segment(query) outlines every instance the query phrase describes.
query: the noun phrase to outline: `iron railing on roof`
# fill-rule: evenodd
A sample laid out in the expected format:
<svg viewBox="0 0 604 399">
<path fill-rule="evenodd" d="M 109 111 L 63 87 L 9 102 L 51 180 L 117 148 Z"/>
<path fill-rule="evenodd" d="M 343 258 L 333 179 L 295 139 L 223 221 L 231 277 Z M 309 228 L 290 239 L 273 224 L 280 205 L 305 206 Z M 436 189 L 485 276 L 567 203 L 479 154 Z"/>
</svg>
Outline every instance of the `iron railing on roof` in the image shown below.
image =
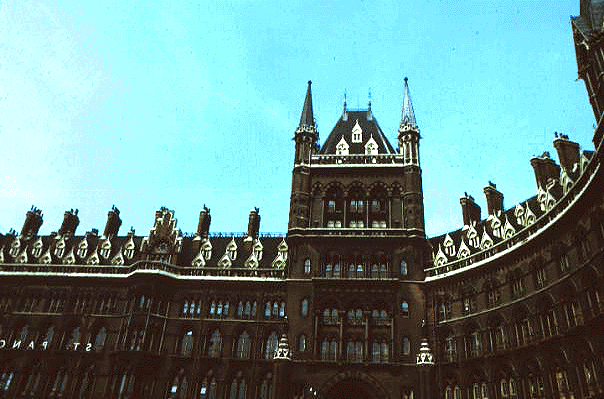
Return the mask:
<svg viewBox="0 0 604 399">
<path fill-rule="evenodd" d="M 328 155 L 313 155 L 311 158 L 311 163 L 317 165 L 339 165 L 362 164 L 366 164 L 370 165 L 375 164 L 403 164 L 404 160 L 403 156 L 399 154 L 387 154 L 367 155 L 363 154 L 345 155 L 336 155 L 330 154 Z"/>
</svg>

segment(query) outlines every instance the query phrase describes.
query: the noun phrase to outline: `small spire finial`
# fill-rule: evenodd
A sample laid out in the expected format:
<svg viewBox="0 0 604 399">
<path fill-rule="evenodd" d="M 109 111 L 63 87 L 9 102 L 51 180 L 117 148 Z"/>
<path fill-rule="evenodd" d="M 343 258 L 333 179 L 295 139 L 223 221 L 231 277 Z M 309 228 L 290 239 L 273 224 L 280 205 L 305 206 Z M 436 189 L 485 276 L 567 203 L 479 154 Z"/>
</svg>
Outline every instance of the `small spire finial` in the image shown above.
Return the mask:
<svg viewBox="0 0 604 399">
<path fill-rule="evenodd" d="M 415 119 L 414 112 L 409 90 L 408 82 L 408 78 L 406 76 L 404 79 L 404 94 L 402 111 L 401 128 L 406 125 L 413 128 L 417 128 L 417 124 Z"/>
<path fill-rule="evenodd" d="M 300 121 L 299 127 L 301 128 L 305 126 L 308 127 L 315 127 L 315 125 L 312 104 L 312 97 L 311 86 L 312 82 L 310 79 L 308 82 L 308 86 L 303 108 Z"/>
</svg>

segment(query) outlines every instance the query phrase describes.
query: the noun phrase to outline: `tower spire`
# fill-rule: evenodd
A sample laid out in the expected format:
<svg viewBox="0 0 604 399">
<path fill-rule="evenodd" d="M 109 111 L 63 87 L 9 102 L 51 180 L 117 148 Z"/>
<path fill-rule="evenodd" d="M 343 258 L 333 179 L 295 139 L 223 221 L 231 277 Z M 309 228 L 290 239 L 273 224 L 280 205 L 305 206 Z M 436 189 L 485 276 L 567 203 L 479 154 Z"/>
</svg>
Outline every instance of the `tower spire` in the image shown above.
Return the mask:
<svg viewBox="0 0 604 399">
<path fill-rule="evenodd" d="M 401 130 L 404 127 L 417 129 L 417 125 L 415 117 L 412 103 L 408 85 L 408 79 L 406 76 L 404 79 L 404 95 L 402 109 L 402 117 L 400 125 Z"/>
<path fill-rule="evenodd" d="M 304 105 L 302 112 L 299 126 L 300 128 L 305 127 L 315 127 L 314 114 L 313 116 L 312 100 L 311 85 L 312 83 L 309 79 L 308 83 L 308 87 L 305 100 Z"/>
</svg>

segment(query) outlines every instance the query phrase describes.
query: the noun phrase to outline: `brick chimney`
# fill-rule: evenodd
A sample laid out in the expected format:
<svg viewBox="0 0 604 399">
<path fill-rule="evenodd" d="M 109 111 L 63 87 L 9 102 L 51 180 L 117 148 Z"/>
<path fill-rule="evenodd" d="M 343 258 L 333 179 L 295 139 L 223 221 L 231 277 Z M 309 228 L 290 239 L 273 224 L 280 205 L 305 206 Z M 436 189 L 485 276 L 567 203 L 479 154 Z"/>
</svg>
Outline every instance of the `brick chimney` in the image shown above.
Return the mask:
<svg viewBox="0 0 604 399">
<path fill-rule="evenodd" d="M 499 211 L 503 211 L 503 194 L 496 189 L 496 185 L 490 181 L 489 181 L 487 186 L 484 187 L 484 191 L 487 201 L 488 211 L 489 215 L 496 215 Z"/>
<path fill-rule="evenodd" d="M 72 209 L 65 212 L 64 216 L 64 220 L 58 233 L 62 236 L 70 236 L 74 235 L 77 228 L 79 224 L 78 209 Z"/>
<path fill-rule="evenodd" d="M 481 219 L 481 209 L 479 205 L 475 203 L 474 198 L 466 193 L 460 199 L 462 210 L 463 222 L 465 226 L 469 226 L 473 223 L 479 223 Z"/>
<path fill-rule="evenodd" d="M 254 239 L 258 238 L 260 222 L 259 208 L 255 207 L 250 212 L 248 227 L 248 237 Z"/>
<path fill-rule="evenodd" d="M 557 151 L 561 166 L 569 173 L 573 170 L 574 165 L 579 162 L 580 157 L 579 150 L 579 144 L 575 142 L 569 140 L 568 136 L 564 134 L 560 134 L 556 133 L 556 138 L 554 141 L 554 145 Z"/>
<path fill-rule="evenodd" d="M 22 229 L 21 234 L 25 239 L 29 239 L 37 235 L 40 228 L 43 222 L 42 214 L 41 210 L 32 205 L 31 209 L 27 212 L 24 224 Z"/>
<path fill-rule="evenodd" d="M 108 213 L 108 217 L 104 231 L 103 236 L 107 238 L 111 238 L 116 236 L 122 223 L 122 221 L 119 216 L 120 212 L 118 208 L 117 209 L 114 204 L 111 209 Z"/>
<path fill-rule="evenodd" d="M 198 232 L 197 230 L 198 235 L 205 238 L 208 237 L 211 220 L 210 209 L 205 206 L 205 203 L 203 207 L 203 208 L 200 212 L 198 227 Z"/>
<path fill-rule="evenodd" d="M 538 157 L 533 157 L 530 162 L 534 170 L 537 184 L 538 187 L 546 191 L 547 184 L 550 179 L 559 179 L 560 175 L 560 166 L 556 164 L 554 160 L 550 156 L 549 152 L 545 151 L 542 156 Z"/>
</svg>

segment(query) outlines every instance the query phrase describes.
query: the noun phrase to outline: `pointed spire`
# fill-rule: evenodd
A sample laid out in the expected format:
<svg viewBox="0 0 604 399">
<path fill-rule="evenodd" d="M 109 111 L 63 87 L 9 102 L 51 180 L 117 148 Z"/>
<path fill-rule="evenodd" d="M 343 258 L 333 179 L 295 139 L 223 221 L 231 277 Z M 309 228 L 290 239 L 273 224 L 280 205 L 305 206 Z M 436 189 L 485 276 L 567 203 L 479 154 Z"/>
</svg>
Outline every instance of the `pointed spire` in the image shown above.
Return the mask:
<svg viewBox="0 0 604 399">
<path fill-rule="evenodd" d="M 309 79 L 308 83 L 308 87 L 305 100 L 304 105 L 301 116 L 299 127 L 314 127 L 315 125 L 312 104 L 312 100 L 311 85 L 312 83 Z"/>
<path fill-rule="evenodd" d="M 401 128 L 404 126 L 415 128 L 417 128 L 416 118 L 415 120 L 414 112 L 408 86 L 408 79 L 406 76 L 404 79 L 404 94 L 402 110 Z"/>
</svg>

